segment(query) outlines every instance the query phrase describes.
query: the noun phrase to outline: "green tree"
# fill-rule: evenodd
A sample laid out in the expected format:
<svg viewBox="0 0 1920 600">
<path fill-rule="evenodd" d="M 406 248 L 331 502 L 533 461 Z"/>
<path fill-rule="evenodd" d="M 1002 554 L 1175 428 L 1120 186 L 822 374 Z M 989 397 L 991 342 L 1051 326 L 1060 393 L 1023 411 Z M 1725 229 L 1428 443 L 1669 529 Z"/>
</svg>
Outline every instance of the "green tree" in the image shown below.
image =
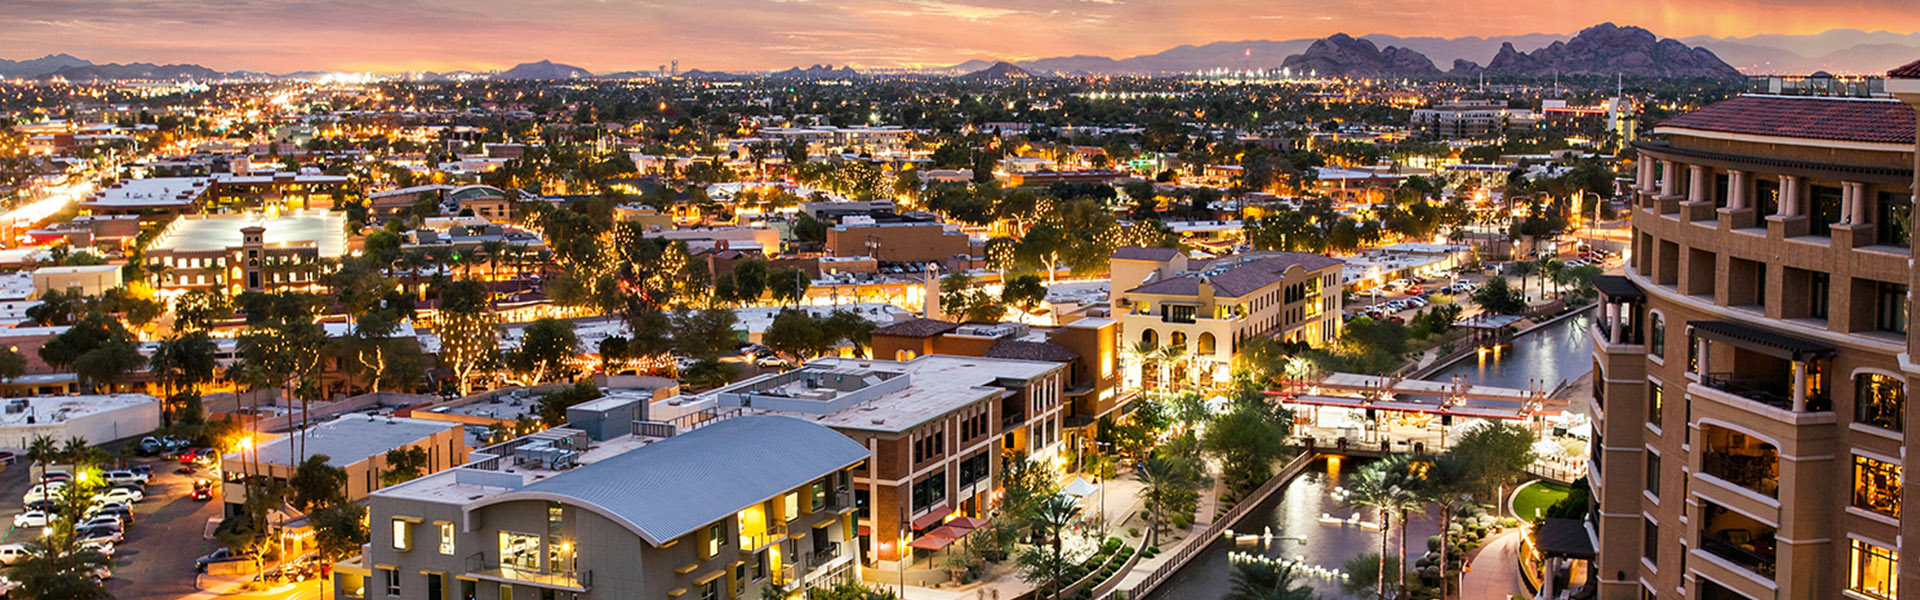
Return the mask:
<svg viewBox="0 0 1920 600">
<path fill-rule="evenodd" d="M 308 515 L 313 528 L 318 552 L 327 562 L 334 562 L 356 554 L 369 538 L 368 526 L 365 521 L 367 509 L 357 503 L 345 502 L 322 507 Z"/>
<path fill-rule="evenodd" d="M 17 350 L 10 348 L 0 349 L 0 381 L 13 381 L 24 375 L 27 367 L 26 359 Z"/>
<path fill-rule="evenodd" d="M 1253 559 L 1233 561 L 1230 577 L 1230 590 L 1221 600 L 1312 600 L 1316 597 L 1311 587 L 1300 583 L 1296 564 L 1274 560 Z"/>
<path fill-rule="evenodd" d="M 1524 297 L 1501 277 L 1492 277 L 1471 294 L 1471 299 L 1480 305 L 1486 311 L 1499 314 L 1517 315 L 1526 311 L 1527 305 Z"/>
<path fill-rule="evenodd" d="M 1468 472 L 1468 485 L 1476 488 L 1475 493 L 1488 500 L 1499 501 L 1497 489 L 1518 482 L 1537 458 L 1532 447 L 1537 438 L 1526 427 L 1513 423 L 1485 421 L 1458 437 L 1447 453 L 1472 468 Z"/>
<path fill-rule="evenodd" d="M 380 474 L 383 487 L 397 485 L 424 475 L 429 467 L 430 456 L 426 449 L 418 446 L 409 446 L 388 450 L 384 456 L 386 470 Z"/>
<path fill-rule="evenodd" d="M 582 380 L 570 386 L 543 395 L 536 400 L 535 411 L 542 423 L 548 427 L 555 427 L 566 422 L 566 409 L 577 404 L 600 398 L 603 394 L 599 387 L 590 380 Z"/>
<path fill-rule="evenodd" d="M 715 359 L 702 359 L 692 365 L 681 373 L 681 378 L 691 385 L 704 388 L 719 387 L 738 380 L 740 376 L 740 369 L 735 365 Z"/>
<path fill-rule="evenodd" d="M 465 396 L 471 393 L 473 377 L 480 367 L 494 359 L 498 346 L 497 316 L 489 310 L 484 288 L 477 282 L 461 280 L 442 286 L 440 298 L 441 304 L 435 318 L 434 332 L 442 342 L 440 358 L 453 373 L 459 394 Z"/>
<path fill-rule="evenodd" d="M 344 469 L 329 465 L 330 457 L 324 454 L 315 454 L 309 456 L 298 465 L 289 481 L 289 503 L 297 510 L 305 512 L 324 507 L 346 502 L 346 488 L 348 476 Z"/>
<path fill-rule="evenodd" d="M 69 526 L 61 526 L 54 535 L 26 543 L 26 557 L 7 568 L 8 576 L 21 585 L 14 592 L 22 598 L 74 600 L 104 600 L 112 597 L 101 581 L 92 575 L 96 570 L 111 567 L 111 559 L 97 551 L 79 548 L 74 542 Z"/>
<path fill-rule="evenodd" d="M 1014 276 L 1004 284 L 1001 299 L 1004 303 L 1012 305 L 1029 314 L 1036 310 L 1045 302 L 1048 291 L 1042 279 L 1036 275 L 1025 274 Z"/>
<path fill-rule="evenodd" d="M 1206 483 L 1207 479 L 1203 465 L 1188 457 L 1159 452 L 1141 462 L 1137 467 L 1136 476 L 1142 487 L 1139 493 L 1149 516 L 1150 526 L 1148 545 L 1155 545 L 1159 534 L 1167 525 L 1173 515 L 1184 509 L 1189 515 L 1193 509 L 1195 490 Z"/>
<path fill-rule="evenodd" d="M 217 293 L 197 289 L 186 292 L 174 300 L 174 328 L 177 330 L 205 332 L 216 323 L 231 318 L 234 314 L 234 308 L 230 299 Z"/>
<path fill-rule="evenodd" d="M 1411 509 L 1421 506 L 1423 502 L 1419 494 L 1404 477 L 1408 461 L 1404 454 L 1364 465 L 1355 475 L 1353 482 L 1347 486 L 1347 503 L 1352 506 L 1375 509 L 1381 521 L 1381 551 L 1371 556 L 1379 563 L 1370 567 L 1376 580 L 1371 587 L 1379 598 L 1387 598 L 1392 590 L 1404 587 L 1404 572 L 1400 572 L 1397 586 L 1389 584 L 1385 576 L 1390 570 L 1398 572 L 1398 559 L 1388 555 L 1388 542 L 1393 519 Z M 1401 526 L 1403 553 L 1404 549 L 1405 522 Z M 1348 568 L 1349 575 L 1353 575 L 1353 569 Z M 1390 569 L 1389 560 L 1393 563 Z"/>
<path fill-rule="evenodd" d="M 817 319 L 805 311 L 785 310 L 775 317 L 763 337 L 763 342 L 773 351 L 797 364 L 824 354 L 833 348 L 836 341 Z"/>
<path fill-rule="evenodd" d="M 804 297 L 811 284 L 811 278 L 803 271 L 796 268 L 777 268 L 770 271 L 767 278 L 767 285 L 775 301 L 782 304 L 797 305 Z"/>
<path fill-rule="evenodd" d="M 529 375 L 528 384 L 536 385 L 547 381 L 549 374 L 563 378 L 571 374 L 573 360 L 577 353 L 578 339 L 571 321 L 549 318 L 541 318 L 528 325 L 523 331 L 521 345 L 511 356 L 508 363 L 515 370 Z"/>
<path fill-rule="evenodd" d="M 1018 558 L 1018 566 L 1023 580 L 1036 585 L 1043 598 L 1069 583 L 1069 571 L 1078 561 L 1065 547 L 1063 536 L 1074 519 L 1078 508 L 1076 499 L 1060 495 L 1051 495 L 1038 502 L 1026 517 L 1035 534 L 1043 540 L 1042 544 L 1023 551 Z"/>
<path fill-rule="evenodd" d="M 168 401 L 162 405 L 163 424 L 170 425 L 173 421 L 173 399 L 177 391 L 191 391 L 201 384 L 213 381 L 219 366 L 216 358 L 217 346 L 204 331 L 188 330 L 171 338 L 158 343 L 148 361 L 148 369 L 163 385 Z"/>
<path fill-rule="evenodd" d="M 1397 597 L 1402 585 L 1383 577 L 1388 573 L 1405 573 L 1401 570 L 1399 557 L 1382 555 L 1374 553 L 1364 553 L 1346 561 L 1343 565 L 1346 577 L 1340 581 L 1341 590 L 1350 595 L 1358 596 Z"/>
<path fill-rule="evenodd" d="M 679 354 L 703 360 L 715 359 L 731 351 L 736 340 L 737 316 L 734 311 L 725 309 L 690 310 L 684 309 L 671 315 L 671 342 L 673 351 Z"/>
</svg>

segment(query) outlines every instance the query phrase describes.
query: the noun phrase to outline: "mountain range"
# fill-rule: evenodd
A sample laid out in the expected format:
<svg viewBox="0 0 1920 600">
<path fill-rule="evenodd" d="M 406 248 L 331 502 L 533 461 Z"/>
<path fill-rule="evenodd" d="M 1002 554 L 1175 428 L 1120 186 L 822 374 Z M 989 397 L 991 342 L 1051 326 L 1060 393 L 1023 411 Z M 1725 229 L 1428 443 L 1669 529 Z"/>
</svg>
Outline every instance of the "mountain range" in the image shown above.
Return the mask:
<svg viewBox="0 0 1920 600">
<path fill-rule="evenodd" d="M 1405 37 L 1382 34 L 1277 40 L 1222 41 L 1198 45 L 1182 45 L 1156 53 L 1123 58 L 1083 55 L 1007 61 L 1010 66 L 1034 75 L 1161 75 L 1215 70 L 1278 69 L 1321 44 L 1322 50 L 1293 63 L 1312 66 L 1314 61 L 1359 52 L 1362 67 L 1382 68 L 1375 60 L 1397 64 L 1395 71 L 1426 73 L 1421 56 L 1438 71 L 1473 73 L 1462 60 L 1493 72 L 1531 63 L 1519 61 L 1555 44 L 1572 42 L 1574 35 L 1531 33 L 1519 35 L 1457 38 Z M 1673 40 L 1694 50 L 1703 49 L 1744 74 L 1807 74 L 1822 70 L 1838 74 L 1879 74 L 1920 57 L 1920 33 L 1836 29 L 1814 34 L 1761 34 L 1743 37 L 1690 36 Z M 274 75 L 242 71 L 224 72 L 194 64 L 99 64 L 64 53 L 26 60 L 0 60 L 0 78 L 120 79 L 125 78 L 182 79 L 215 79 L 235 77 L 311 78 L 325 73 L 312 70 Z M 502 72 L 408 73 L 409 79 L 434 80 L 456 76 L 534 79 L 591 77 L 587 69 L 546 61 L 521 64 Z M 803 78 L 845 78 L 855 74 L 851 68 L 821 65 L 772 73 L 776 76 Z M 972 60 L 932 72 L 959 75 L 986 70 L 999 60 Z M 689 70 L 688 76 L 739 78 L 763 74 Z M 1353 40 L 1371 43 L 1380 57 L 1369 56 Z M 600 75 L 615 78 L 649 74 L 640 70 Z M 1554 53 L 1556 60 L 1569 59 L 1564 48 Z"/>
</svg>

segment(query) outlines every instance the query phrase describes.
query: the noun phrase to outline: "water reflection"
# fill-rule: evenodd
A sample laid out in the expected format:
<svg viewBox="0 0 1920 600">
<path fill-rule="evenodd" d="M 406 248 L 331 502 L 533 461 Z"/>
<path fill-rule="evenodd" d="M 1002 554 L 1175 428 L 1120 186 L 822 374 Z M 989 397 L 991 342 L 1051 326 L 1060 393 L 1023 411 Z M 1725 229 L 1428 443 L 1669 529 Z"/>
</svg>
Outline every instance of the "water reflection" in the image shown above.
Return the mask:
<svg viewBox="0 0 1920 600">
<path fill-rule="evenodd" d="M 1574 316 L 1516 338 L 1511 346 L 1496 353 L 1486 353 L 1463 360 L 1427 378 L 1434 381 L 1451 382 L 1458 375 L 1467 384 L 1526 389 L 1530 382 L 1549 388 L 1578 378 L 1592 369 L 1592 351 L 1590 339 L 1591 312 Z"/>
<path fill-rule="evenodd" d="M 1376 528 L 1346 522 L 1359 515 L 1357 520 L 1371 524 L 1378 520 L 1377 514 L 1352 508 L 1333 498 L 1330 492 L 1363 463 L 1362 459 L 1333 459 L 1321 461 L 1310 467 L 1243 520 L 1235 532 L 1253 536 L 1249 541 L 1218 540 L 1150 597 L 1156 600 L 1199 600 L 1220 598 L 1230 590 L 1231 554 L 1235 552 L 1295 560 L 1325 572 L 1341 572 L 1344 562 L 1362 553 L 1380 551 L 1380 534 Z M 1414 558 L 1424 551 L 1425 539 L 1440 531 L 1436 519 L 1416 514 L 1407 536 L 1408 546 L 1415 549 Z M 1350 597 L 1341 592 L 1337 576 L 1308 575 L 1302 580 L 1324 598 Z M 1399 522 L 1390 534 L 1390 556 L 1399 552 Z M 1341 522 L 1336 524 L 1322 522 L 1324 516 Z"/>
</svg>

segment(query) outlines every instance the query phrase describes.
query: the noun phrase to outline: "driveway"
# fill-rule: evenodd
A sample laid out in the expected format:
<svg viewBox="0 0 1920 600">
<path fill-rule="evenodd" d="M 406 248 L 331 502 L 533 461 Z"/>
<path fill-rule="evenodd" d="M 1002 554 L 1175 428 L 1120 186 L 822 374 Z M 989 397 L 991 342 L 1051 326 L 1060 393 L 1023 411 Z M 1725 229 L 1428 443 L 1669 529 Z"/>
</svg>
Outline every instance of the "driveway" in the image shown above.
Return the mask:
<svg viewBox="0 0 1920 600">
<path fill-rule="evenodd" d="M 187 496 L 196 477 L 212 478 L 205 468 L 196 468 L 194 476 L 174 472 L 183 466 L 176 461 L 157 458 L 137 458 L 129 464 L 150 464 L 154 469 L 153 479 L 146 489 L 145 500 L 134 508 L 135 522 L 129 529 L 125 540 L 116 546 L 112 579 L 108 580 L 108 590 L 119 598 L 177 597 L 195 592 L 194 559 L 211 550 L 212 541 L 203 540 L 207 519 L 220 514 L 220 499 L 198 503 Z M 16 529 L 11 527 L 12 517 L 21 511 L 19 499 L 33 483 L 28 462 L 21 460 L 0 472 L 0 507 L 0 522 L 8 526 L 5 542 L 31 541 L 41 536 L 38 528 Z"/>
</svg>

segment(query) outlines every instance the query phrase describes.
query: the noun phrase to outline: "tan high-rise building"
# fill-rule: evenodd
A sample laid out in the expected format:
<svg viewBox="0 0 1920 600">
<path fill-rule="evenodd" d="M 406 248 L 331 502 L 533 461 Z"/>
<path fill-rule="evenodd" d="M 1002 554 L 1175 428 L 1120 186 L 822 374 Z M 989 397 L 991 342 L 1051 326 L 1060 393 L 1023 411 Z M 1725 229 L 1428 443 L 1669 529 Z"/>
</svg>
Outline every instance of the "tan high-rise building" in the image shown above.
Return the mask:
<svg viewBox="0 0 1920 600">
<path fill-rule="evenodd" d="M 1593 334 L 1595 365 L 1591 524 L 1599 545 L 1590 573 L 1601 599 L 1681 598 L 1840 599 L 1892 600 L 1920 590 L 1920 552 L 1902 548 L 1902 540 L 1920 534 L 1920 517 L 1903 515 L 1907 420 L 1920 425 L 1920 413 L 1906 402 L 1905 386 L 1920 375 L 1908 319 L 1914 270 L 1915 109 L 1920 93 L 1920 62 L 1895 72 L 1886 87 L 1894 98 L 1846 98 L 1749 95 L 1730 99 L 1655 124 L 1655 141 L 1639 142 L 1630 256 L 1623 276 L 1601 277 L 1602 304 Z"/>
</svg>

